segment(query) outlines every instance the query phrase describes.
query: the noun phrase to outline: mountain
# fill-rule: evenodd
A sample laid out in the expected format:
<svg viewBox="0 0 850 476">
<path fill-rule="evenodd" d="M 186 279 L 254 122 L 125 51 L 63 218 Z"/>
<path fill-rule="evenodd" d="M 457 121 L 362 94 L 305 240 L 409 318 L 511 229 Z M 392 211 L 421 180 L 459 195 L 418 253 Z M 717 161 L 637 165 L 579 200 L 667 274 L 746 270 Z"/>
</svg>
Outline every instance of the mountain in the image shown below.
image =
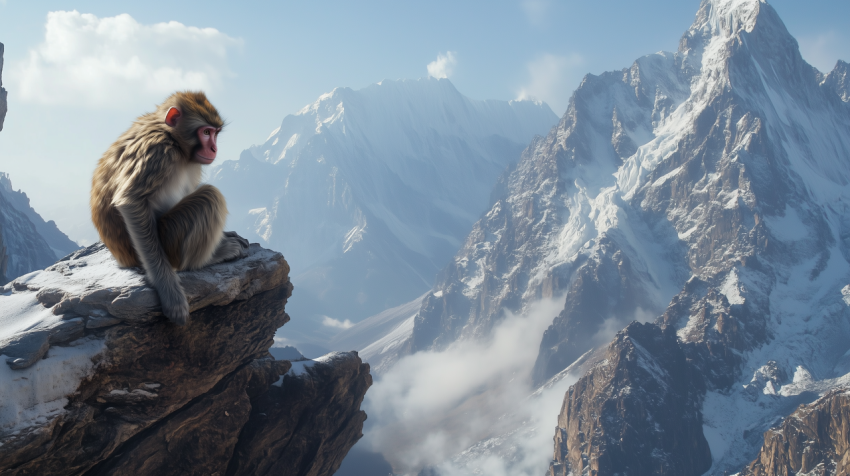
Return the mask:
<svg viewBox="0 0 850 476">
<path fill-rule="evenodd" d="M 0 284 L 32 271 L 48 266 L 60 258 L 80 248 L 60 231 L 54 221 L 45 222 L 29 204 L 29 198 L 20 190 L 14 191 L 8 174 L 0 172 Z M 7 93 L 2 87 L 2 74 L 4 46 L 0 42 L 0 132 L 3 125 L 7 111 L 6 99 Z"/>
<path fill-rule="evenodd" d="M 292 267 L 297 299 L 291 305 L 294 313 L 314 319 L 313 328 L 300 327 L 304 340 L 325 341 L 335 329 L 321 333 L 321 320 L 357 321 L 418 297 L 432 286 L 434 277 L 457 250 L 470 228 L 488 206 L 491 189 L 505 168 L 519 159 L 520 153 L 535 134 L 545 133 L 558 119 L 547 105 L 528 101 L 476 101 L 462 96 L 447 79 L 383 81 L 360 90 L 339 87 L 293 115 L 288 115 L 263 144 L 244 151 L 238 161 L 225 162 L 210 179 L 228 198 L 229 227 L 271 248 L 287 251 Z"/>
<path fill-rule="evenodd" d="M 545 137 L 533 140 L 514 169 L 499 181 L 492 206 L 477 223 L 418 311 L 407 347 L 412 351 L 442 349 L 459 340 L 484 337 L 504 318 L 504 311 L 522 312 L 541 297 L 562 297 L 564 306 L 542 337 L 531 380 L 539 387 L 585 356 L 578 382 L 568 391 L 558 425 L 551 475 L 579 474 L 587 470 L 608 474 L 708 474 L 740 471 L 758 455 L 762 433 L 797 407 L 845 381 L 850 331 L 842 290 L 850 281 L 850 100 L 845 61 L 825 75 L 806 63 L 774 8 L 761 0 L 705 0 L 675 53 L 658 53 L 640 58 L 628 69 L 584 77 L 560 123 Z"/>
<path fill-rule="evenodd" d="M 81 247 L 72 241 L 57 227 L 56 223 L 52 220 L 45 222 L 43 218 L 31 207 L 29 198 L 22 190 L 14 191 L 9 175 L 4 173 L 0 172 L 0 192 L 9 203 L 13 207 L 27 218 L 34 226 L 39 235 L 43 238 L 55 255 L 57 259 L 61 258 L 80 248 Z"/>
</svg>

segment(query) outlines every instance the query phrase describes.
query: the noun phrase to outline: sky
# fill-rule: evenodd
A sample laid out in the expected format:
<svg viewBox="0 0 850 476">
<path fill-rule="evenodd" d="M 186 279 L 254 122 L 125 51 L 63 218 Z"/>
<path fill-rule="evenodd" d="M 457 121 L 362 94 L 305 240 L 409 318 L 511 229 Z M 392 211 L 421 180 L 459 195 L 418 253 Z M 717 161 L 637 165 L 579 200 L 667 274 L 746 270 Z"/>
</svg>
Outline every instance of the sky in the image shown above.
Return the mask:
<svg viewBox="0 0 850 476">
<path fill-rule="evenodd" d="M 337 87 L 361 88 L 384 79 L 412 79 L 429 76 L 448 77 L 462 94 L 474 99 L 533 98 L 547 102 L 560 116 L 584 74 L 627 68 L 637 57 L 662 50 L 673 51 L 698 10 L 699 0 L 602 0 L 593 2 L 573 0 L 451 1 L 409 2 L 388 1 L 240 2 L 145 1 L 141 2 L 0 0 L 0 41 L 6 45 L 3 85 L 9 92 L 9 111 L 0 139 L 0 171 L 10 173 L 14 187 L 27 193 L 35 209 L 46 219 L 52 219 L 74 240 L 86 245 L 97 239 L 87 211 L 91 174 L 100 155 L 133 120 L 179 88 L 204 89 L 229 124 L 219 140 L 219 162 L 237 159 L 241 151 L 264 140 L 287 116 Z M 845 24 L 850 12 L 849 0 L 775 0 L 771 2 L 799 42 L 805 59 L 821 70 L 830 70 L 838 58 L 850 60 L 850 34 Z"/>
</svg>

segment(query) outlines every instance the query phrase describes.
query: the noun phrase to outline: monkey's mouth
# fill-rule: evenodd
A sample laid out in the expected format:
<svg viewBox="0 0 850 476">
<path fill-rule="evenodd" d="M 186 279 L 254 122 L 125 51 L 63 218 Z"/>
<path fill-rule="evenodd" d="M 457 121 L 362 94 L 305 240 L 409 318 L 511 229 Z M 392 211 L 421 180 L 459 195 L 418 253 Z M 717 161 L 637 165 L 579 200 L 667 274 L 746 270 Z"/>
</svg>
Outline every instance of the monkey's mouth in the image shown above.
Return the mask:
<svg viewBox="0 0 850 476">
<path fill-rule="evenodd" d="M 216 159 L 212 158 L 209 158 L 204 156 L 199 153 L 196 153 L 195 156 L 196 161 L 197 161 L 203 164 L 210 164 Z"/>
</svg>

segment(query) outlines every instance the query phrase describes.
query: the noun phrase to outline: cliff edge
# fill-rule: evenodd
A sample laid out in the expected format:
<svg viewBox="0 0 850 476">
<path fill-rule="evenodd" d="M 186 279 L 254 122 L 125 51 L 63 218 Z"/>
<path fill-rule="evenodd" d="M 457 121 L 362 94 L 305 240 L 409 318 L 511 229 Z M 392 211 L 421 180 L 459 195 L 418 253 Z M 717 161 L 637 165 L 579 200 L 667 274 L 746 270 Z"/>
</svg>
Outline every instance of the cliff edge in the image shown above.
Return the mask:
<svg viewBox="0 0 850 476">
<path fill-rule="evenodd" d="M 146 285 L 140 269 L 121 269 L 101 243 L 74 253 L 42 271 L 27 274 L 0 288 L 0 461 L 1 475 L 93 475 L 264 474 L 331 475 L 360 436 L 366 414 L 359 407 L 371 381 L 368 364 L 363 364 L 356 353 L 334 353 L 317 360 L 302 362 L 276 361 L 269 353 L 275 331 L 290 319 L 283 308 L 293 289 L 289 279 L 289 267 L 281 254 L 253 245 L 244 259 L 179 274 L 190 304 L 191 316 L 188 326 L 176 327 L 161 316 L 157 293 Z"/>
</svg>

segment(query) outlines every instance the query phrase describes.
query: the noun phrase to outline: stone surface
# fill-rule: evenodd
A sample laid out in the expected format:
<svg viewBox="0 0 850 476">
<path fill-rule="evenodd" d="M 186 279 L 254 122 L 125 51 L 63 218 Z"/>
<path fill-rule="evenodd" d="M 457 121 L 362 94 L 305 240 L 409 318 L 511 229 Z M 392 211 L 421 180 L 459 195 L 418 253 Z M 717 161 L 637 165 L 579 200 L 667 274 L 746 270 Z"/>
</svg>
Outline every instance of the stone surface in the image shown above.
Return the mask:
<svg viewBox="0 0 850 476">
<path fill-rule="evenodd" d="M 293 289 L 288 276 L 289 266 L 280 254 L 252 245 L 246 258 L 193 272 L 179 273 L 193 312 L 186 327 L 176 327 L 161 316 L 156 292 L 146 286 L 138 270 L 118 268 L 108 252 L 99 243 L 70 256 L 48 269 L 22 277 L 5 286 L 0 293 L 0 312 L 26 301 L 21 319 L 29 327 L 6 339 L 2 353 L 11 354 L 12 379 L 3 386 L 24 385 L 15 375 L 33 375 L 27 367 L 34 355 L 46 355 L 100 341 L 91 370 L 67 396 L 63 407 L 35 418 L 27 424 L 0 428 L 0 475 L 267 474 L 246 468 L 274 467 L 274 474 L 331 475 L 347 452 L 360 437 L 365 414 L 358 408 L 371 381 L 368 368 L 354 352 L 316 364 L 307 373 L 283 377 L 292 365 L 287 361 L 276 361 L 269 353 L 275 331 L 290 319 L 283 309 Z M 264 438 L 269 434 L 287 435 L 288 441 Z M 277 461 L 288 462 L 282 470 Z M 284 380 L 284 388 L 273 385 Z"/>
<path fill-rule="evenodd" d="M 2 131 L 5 117 L 7 112 L 7 91 L 2 86 L 3 57 L 4 53 L 4 45 L 0 42 L 0 131 Z"/>
<path fill-rule="evenodd" d="M 554 458 L 549 471 L 549 476 L 566 476 L 570 474 L 608 475 L 614 474 L 700 475 L 710 468 L 712 462 L 708 444 L 703 434 L 700 407 L 703 392 L 701 379 L 687 361 L 672 329 L 664 330 L 653 324 L 633 323 L 619 333 L 598 362 L 567 392 L 556 430 Z"/>
<path fill-rule="evenodd" d="M 748 476 L 787 476 L 800 474 L 813 475 L 850 475 L 850 391 L 845 388 L 832 390 L 813 403 L 801 406 L 778 426 L 764 433 L 764 444 L 757 458 L 742 473 Z"/>
</svg>

